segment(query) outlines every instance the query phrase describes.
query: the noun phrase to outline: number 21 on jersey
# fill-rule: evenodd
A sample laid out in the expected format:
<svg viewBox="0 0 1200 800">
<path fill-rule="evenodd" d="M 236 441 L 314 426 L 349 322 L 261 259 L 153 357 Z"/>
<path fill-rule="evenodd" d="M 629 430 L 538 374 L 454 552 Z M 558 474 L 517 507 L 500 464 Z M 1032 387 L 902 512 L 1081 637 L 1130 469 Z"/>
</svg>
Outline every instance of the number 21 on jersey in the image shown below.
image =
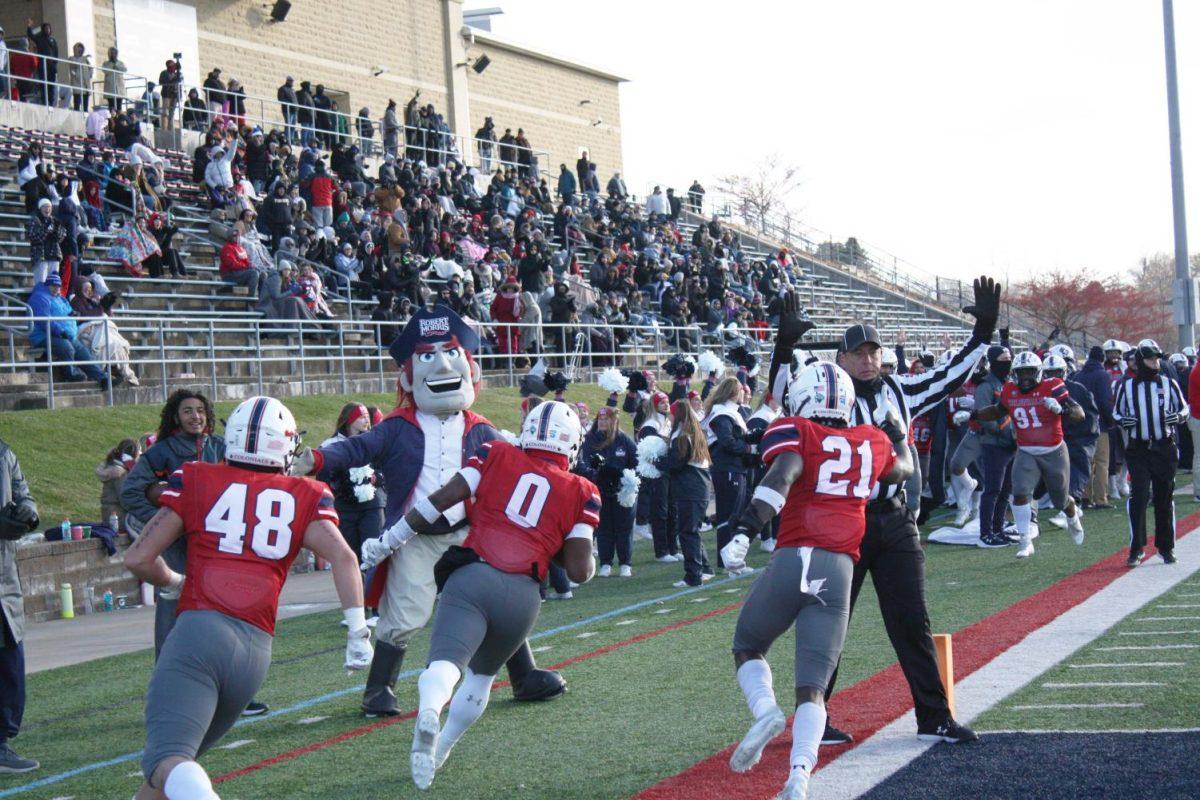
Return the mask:
<svg viewBox="0 0 1200 800">
<path fill-rule="evenodd" d="M 822 451 L 834 455 L 821 463 L 815 492 L 840 497 L 853 496 L 859 498 L 868 498 L 871 490 L 870 484 L 873 462 L 873 454 L 870 441 L 862 441 L 856 449 L 844 436 L 829 435 L 822 442 Z M 854 477 L 855 454 L 858 462 L 857 478 L 851 489 L 851 481 Z"/>
<path fill-rule="evenodd" d="M 280 489 L 266 488 L 258 492 L 255 506 L 254 517 L 256 521 L 252 532 L 250 545 L 253 552 L 262 558 L 276 560 L 285 558 L 290 550 L 292 539 L 291 525 L 295 517 L 295 501 L 292 495 Z M 231 483 L 210 509 L 205 519 L 205 531 L 219 535 L 218 550 L 225 553 L 240 554 L 244 553 L 247 528 L 245 517 L 248 492 L 247 483 Z"/>
</svg>

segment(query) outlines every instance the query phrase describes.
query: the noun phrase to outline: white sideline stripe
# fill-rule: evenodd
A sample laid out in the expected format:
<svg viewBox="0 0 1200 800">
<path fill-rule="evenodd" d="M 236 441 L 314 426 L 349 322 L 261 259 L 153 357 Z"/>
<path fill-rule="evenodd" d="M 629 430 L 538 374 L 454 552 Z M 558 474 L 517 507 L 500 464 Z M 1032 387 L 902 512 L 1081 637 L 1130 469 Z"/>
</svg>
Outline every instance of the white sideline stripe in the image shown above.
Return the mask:
<svg viewBox="0 0 1200 800">
<path fill-rule="evenodd" d="M 302 719 L 297 721 L 297 724 L 302 725 L 311 725 L 329 719 L 329 716 L 315 716 Z"/>
<path fill-rule="evenodd" d="M 665 608 L 659 609 L 652 613 L 659 614 L 663 614 L 670 613 L 674 610 L 670 608 Z"/>
<path fill-rule="evenodd" d="M 1136 667 L 1140 668 L 1147 667 L 1178 667 L 1185 666 L 1185 662 L 1129 662 L 1125 663 L 1105 663 L 1071 664 L 1067 667 L 1074 669 L 1099 668 L 1129 668 Z"/>
<path fill-rule="evenodd" d="M 230 743 L 224 745 L 220 745 L 219 749 L 231 750 L 240 748 L 253 743 L 256 740 L 250 739 L 243 739 L 241 740 L 236 740 Z"/>
<path fill-rule="evenodd" d="M 1140 622 L 1174 621 L 1200 620 L 1200 615 L 1188 615 L 1186 616 L 1145 617 L 1141 617 L 1133 621 Z"/>
<path fill-rule="evenodd" d="M 543 645 L 545 646 L 540 646 L 536 648 L 532 648 L 530 652 L 537 653 L 545 652 L 551 649 L 551 645 Z"/>
<path fill-rule="evenodd" d="M 1187 603 L 1183 604 L 1161 604 L 1155 607 L 1160 608 L 1200 608 L 1200 603 Z"/>
<path fill-rule="evenodd" d="M 616 622 L 615 624 L 619 626 L 630 625 L 635 623 L 638 621 L 635 617 L 631 619 L 628 619 Z"/>
<path fill-rule="evenodd" d="M 972 721 L 1084 647 L 1115 625 L 1166 593 L 1200 569 L 1200 532 L 1180 539 L 1175 549 L 1185 567 L 1181 570 L 1138 569 L 1130 571 L 1013 646 L 956 684 L 957 720 L 969 725 Z M 813 775 L 811 796 L 828 800 L 850 800 L 864 794 L 934 745 L 916 738 L 910 709 L 858 746 L 842 755 Z M 1153 648 L 1200 648 L 1200 644 L 1147 646 Z M 1144 649 L 1140 645 L 1116 649 Z"/>
<path fill-rule="evenodd" d="M 1161 682 L 1090 682 L 1076 683 L 1054 682 L 1047 682 L 1042 684 L 1042 688 L 1053 689 L 1096 688 L 1114 687 L 1121 688 L 1154 687 L 1161 687 L 1169 684 Z"/>
<path fill-rule="evenodd" d="M 1200 648 L 1200 645 L 1192 644 L 1157 644 L 1159 645 L 1125 646 L 1113 646 L 1097 647 L 1095 651 L 1118 651 L 1141 650 L 1180 649 L 1193 649 Z"/>
<path fill-rule="evenodd" d="M 1085 704 L 1045 704 L 1015 705 L 1008 707 L 1012 710 L 1062 710 L 1085 709 L 1116 708 L 1140 708 L 1145 705 L 1141 703 L 1107 703 Z"/>
<path fill-rule="evenodd" d="M 1014 730 L 1004 730 L 988 731 L 992 735 L 1008 734 L 1033 735 L 1059 735 L 1063 734 L 1078 735 L 1092 735 L 1115 734 L 1123 735 L 1136 734 L 1150 734 L 1163 733 L 1172 734 L 1195 733 L 1200 732 L 1200 728 L 1165 728 L 1163 729 L 1117 729 L 1095 730 L 1049 729 Z"/>
<path fill-rule="evenodd" d="M 584 632 L 579 634 L 575 637 L 579 639 L 589 638 L 598 635 L 598 632 Z"/>
<path fill-rule="evenodd" d="M 1200 630 L 1172 630 L 1168 631 L 1126 631 L 1118 632 L 1118 636 L 1160 636 L 1183 635 L 1200 635 Z"/>
</svg>

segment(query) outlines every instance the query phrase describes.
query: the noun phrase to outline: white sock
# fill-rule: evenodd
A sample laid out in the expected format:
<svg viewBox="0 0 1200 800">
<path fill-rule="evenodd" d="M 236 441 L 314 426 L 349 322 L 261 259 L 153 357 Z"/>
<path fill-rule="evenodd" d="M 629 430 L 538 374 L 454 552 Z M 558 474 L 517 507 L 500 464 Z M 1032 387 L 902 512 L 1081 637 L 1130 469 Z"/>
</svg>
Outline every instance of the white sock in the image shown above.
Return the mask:
<svg viewBox="0 0 1200 800">
<path fill-rule="evenodd" d="M 951 481 L 955 493 L 956 503 L 960 506 L 964 506 L 969 502 L 973 488 L 971 479 L 965 471 L 962 475 L 952 474 Z"/>
<path fill-rule="evenodd" d="M 1031 506 L 1028 503 L 1023 505 L 1013 505 L 1012 508 L 1016 529 L 1019 535 L 1023 538 L 1028 538 L 1030 531 L 1030 526 L 1032 514 Z"/>
<path fill-rule="evenodd" d="M 812 702 L 806 702 L 797 707 L 792 726 L 793 742 L 790 759 L 791 769 L 799 767 L 810 773 L 817 763 L 818 748 L 826 725 L 827 715 L 825 707 Z"/>
<path fill-rule="evenodd" d="M 433 709 L 440 715 L 442 710 L 450 700 L 454 687 L 461 675 L 459 669 L 451 662 L 441 660 L 432 662 L 418 678 L 419 700 L 419 710 Z"/>
<path fill-rule="evenodd" d="M 452 747 L 471 725 L 481 717 L 487 706 L 495 676 L 477 675 L 468 668 L 458 689 L 455 693 L 449 707 L 446 721 L 440 733 L 438 745 L 439 749 L 444 751 Z"/>
<path fill-rule="evenodd" d="M 772 673 L 769 665 L 765 660 L 756 658 L 745 662 L 737 670 L 737 679 L 745 697 L 750 710 L 756 720 L 761 718 L 777 705 L 776 697 L 773 688 L 773 682 Z"/>
<path fill-rule="evenodd" d="M 209 776 L 201 766 L 194 761 L 185 761 L 174 767 L 168 775 L 164 783 L 163 790 L 168 800 L 220 800 L 218 796 L 213 789 Z"/>
</svg>

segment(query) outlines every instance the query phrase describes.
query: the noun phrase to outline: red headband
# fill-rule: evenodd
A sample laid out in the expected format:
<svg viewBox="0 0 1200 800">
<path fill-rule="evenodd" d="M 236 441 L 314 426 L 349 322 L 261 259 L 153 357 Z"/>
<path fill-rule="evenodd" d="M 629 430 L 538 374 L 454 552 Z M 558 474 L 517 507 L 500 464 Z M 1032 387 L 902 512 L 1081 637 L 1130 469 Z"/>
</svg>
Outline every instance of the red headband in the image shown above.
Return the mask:
<svg viewBox="0 0 1200 800">
<path fill-rule="evenodd" d="M 659 403 L 669 401 L 668 396 L 662 392 L 654 392 L 651 396 L 652 405 L 656 410 Z"/>
<path fill-rule="evenodd" d="M 351 411 L 345 424 L 347 428 L 354 423 L 358 419 L 364 417 L 369 417 L 366 407 L 360 404 Z"/>
</svg>

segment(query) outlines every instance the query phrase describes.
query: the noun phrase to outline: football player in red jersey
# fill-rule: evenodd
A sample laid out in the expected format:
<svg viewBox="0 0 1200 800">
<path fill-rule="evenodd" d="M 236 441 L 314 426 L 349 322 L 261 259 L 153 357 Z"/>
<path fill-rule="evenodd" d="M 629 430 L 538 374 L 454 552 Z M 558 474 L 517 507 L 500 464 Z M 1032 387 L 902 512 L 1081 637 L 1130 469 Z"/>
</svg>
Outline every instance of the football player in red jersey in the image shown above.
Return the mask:
<svg viewBox="0 0 1200 800">
<path fill-rule="evenodd" d="M 737 622 L 733 643 L 737 678 L 755 720 L 731 758 L 731 768 L 740 773 L 756 765 L 766 744 L 786 727 L 786 716 L 776 701 L 766 651 L 793 623 L 795 627 L 795 710 L 790 774 L 780 799 L 804 800 L 826 721 L 824 693 L 842 652 L 849 616 L 853 569 L 866 528 L 866 505 L 876 483 L 902 484 L 914 470 L 907 435 L 893 411 L 881 426 L 848 426 L 856 399 L 850 376 L 833 363 L 817 362 L 797 369 L 787 386 L 786 416 L 769 425 L 759 446 L 767 469 L 722 556 L 727 564 L 742 564 L 751 539 L 777 514 L 781 516 L 776 548 L 765 570 L 752 587 Z"/>
<path fill-rule="evenodd" d="M 1017 558 L 1026 558 L 1034 553 L 1030 530 L 1032 517 L 1030 499 L 1040 479 L 1044 482 L 1054 507 L 1066 515 L 1069 530 L 1076 545 L 1084 542 L 1081 514 L 1069 492 L 1069 457 L 1063 434 L 1062 417 L 1076 423 L 1084 417 L 1084 410 L 1070 398 L 1066 385 L 1058 378 L 1042 379 L 1042 360 L 1035 352 L 1027 351 L 1017 355 L 1013 362 L 1014 381 L 1005 384 L 995 405 L 955 413 L 955 422 L 960 425 L 969 420 L 995 421 L 1011 415 L 1018 449 L 1012 468 L 1013 514 L 1020 539 Z"/>
<path fill-rule="evenodd" d="M 335 584 L 349 629 L 345 666 L 352 671 L 368 667 L 372 653 L 357 559 L 338 530 L 333 498 L 326 484 L 286 474 L 298 441 L 295 421 L 285 405 L 269 397 L 253 397 L 236 407 L 226 426 L 226 464 L 188 463 L 171 475 L 161 495 L 161 507 L 126 554 L 125 564 L 137 577 L 159 587 L 182 588 L 177 608 L 178 620 L 163 647 L 148 688 L 145 715 L 147 740 L 141 765 L 146 779 L 135 800 L 215 800 L 217 796 L 205 771 L 195 760 L 229 730 L 262 684 L 269 666 L 279 596 L 290 567 L 302 546 L 331 562 Z M 161 554 L 181 536 L 187 536 L 188 572 L 186 578 L 169 568 Z"/>
<path fill-rule="evenodd" d="M 531 409 L 522 424 L 518 447 L 502 441 L 488 441 L 446 485 L 418 503 L 380 539 L 364 543 L 364 569 L 380 560 L 434 522 L 446 508 L 475 498 L 469 510 L 470 531 L 462 547 L 451 547 L 435 569 L 441 593 L 433 624 L 427 667 L 418 680 L 420 700 L 411 753 L 412 778 L 418 789 L 428 789 L 455 743 L 484 712 L 496 674 L 532 631 L 540 609 L 539 588 L 552 560 L 564 568 L 572 581 L 583 584 L 593 576 L 592 539 L 601 508 L 600 492 L 592 482 L 568 470 L 581 444 L 581 425 L 575 410 L 565 402 L 550 400 Z M 440 729 L 440 714 L 449 702 L 445 729 Z"/>
</svg>

